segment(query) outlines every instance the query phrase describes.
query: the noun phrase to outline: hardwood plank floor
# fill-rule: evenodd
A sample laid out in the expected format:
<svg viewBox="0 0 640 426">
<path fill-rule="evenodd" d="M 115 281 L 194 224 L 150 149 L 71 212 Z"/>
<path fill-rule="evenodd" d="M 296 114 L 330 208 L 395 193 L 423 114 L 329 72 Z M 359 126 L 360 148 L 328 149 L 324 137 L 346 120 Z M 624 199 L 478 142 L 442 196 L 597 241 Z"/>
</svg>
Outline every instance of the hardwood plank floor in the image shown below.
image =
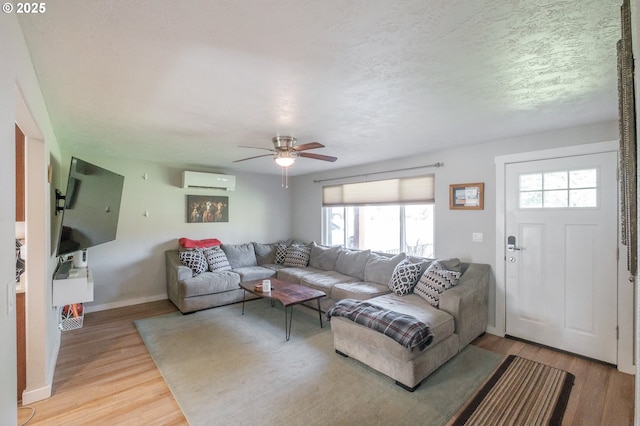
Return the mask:
<svg viewBox="0 0 640 426">
<path fill-rule="evenodd" d="M 26 425 L 189 425 L 147 351 L 133 323 L 135 319 L 155 316 L 176 311 L 175 306 L 167 300 L 86 314 L 82 329 L 63 332 L 53 384 L 53 394 L 51 398 L 31 404 L 36 414 Z M 31 413 L 30 409 L 19 409 L 19 424 L 24 423 Z"/>
<path fill-rule="evenodd" d="M 54 380 L 52 398 L 29 405 L 36 411 L 28 425 L 184 425 L 188 424 L 132 323 L 136 319 L 154 316 L 177 311 L 172 303 L 165 300 L 122 308 L 86 314 L 83 328 L 63 333 Z M 634 376 L 620 373 L 613 367 L 521 341 L 485 334 L 472 343 L 478 346 L 505 355 L 512 354 L 524 357 L 571 372 L 576 377 L 562 425 L 633 425 L 634 387 Z M 23 424 L 32 412 L 23 407 L 19 412 L 19 424 Z"/>
<path fill-rule="evenodd" d="M 561 369 L 574 374 L 575 379 L 562 424 L 579 426 L 614 425 L 618 426 L 633 425 L 634 407 L 634 376 L 618 372 L 616 368 L 605 364 L 514 339 L 503 338 L 489 334 L 485 334 L 474 341 L 473 344 L 488 350 L 506 355 L 513 354 Z"/>
</svg>

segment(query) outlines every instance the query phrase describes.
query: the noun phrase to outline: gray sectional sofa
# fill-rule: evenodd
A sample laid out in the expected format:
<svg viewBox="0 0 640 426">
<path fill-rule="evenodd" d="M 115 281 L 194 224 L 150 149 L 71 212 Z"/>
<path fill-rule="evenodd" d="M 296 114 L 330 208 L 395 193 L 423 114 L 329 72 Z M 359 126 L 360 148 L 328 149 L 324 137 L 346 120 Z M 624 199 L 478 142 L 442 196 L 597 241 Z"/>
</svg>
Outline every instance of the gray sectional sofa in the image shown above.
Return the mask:
<svg viewBox="0 0 640 426">
<path fill-rule="evenodd" d="M 278 245 L 292 246 L 287 243 L 274 243 L 270 244 L 254 243 L 235 245 L 222 244 L 221 248 L 225 253 L 231 267 L 230 271 L 208 271 L 198 274 L 181 262 L 178 249 L 165 251 L 168 297 L 182 313 L 186 313 L 242 301 L 244 291 L 237 286 L 241 282 L 274 277 L 287 281 L 304 285 L 325 292 L 326 298 L 321 299 L 321 307 L 324 312 L 337 300 L 353 298 L 362 300 L 390 292 L 388 282 L 395 266 L 405 258 L 404 254 L 391 257 L 382 254 L 372 253 L 368 250 L 360 251 L 343 249 L 339 247 L 323 247 L 312 242 L 306 245 L 309 249 L 309 259 L 306 266 L 289 266 L 285 263 L 276 263 L 276 250 Z M 317 307 L 315 303 L 309 306 Z"/>
<path fill-rule="evenodd" d="M 167 289 L 169 299 L 184 313 L 242 301 L 245 293 L 239 286 L 239 282 L 273 277 L 307 286 L 325 292 L 327 296 L 321 300 L 321 309 L 326 312 L 335 302 L 345 299 L 354 299 L 366 301 L 380 308 L 412 316 L 429 326 L 433 335 L 432 343 L 424 349 L 404 347 L 388 336 L 340 316 L 331 317 L 331 325 L 335 349 L 340 355 L 351 357 L 392 378 L 403 388 L 412 391 L 432 372 L 456 354 L 486 330 L 488 315 L 488 291 L 490 276 L 490 265 L 473 263 L 461 263 L 456 259 L 443 262 L 450 268 L 457 269 L 460 273 L 458 284 L 440 294 L 439 306 L 435 307 L 417 294 L 398 295 L 390 290 L 389 282 L 397 265 L 406 259 L 420 266 L 423 273 L 434 259 L 408 257 L 403 253 L 394 256 L 363 250 L 350 250 L 338 247 L 323 247 L 312 242 L 304 246 L 309 258 L 303 266 L 296 257 L 289 264 L 283 256 L 283 243 L 263 244 L 221 245 L 232 269 L 225 271 L 208 271 L 196 274 L 181 262 L 178 249 L 166 251 Z M 284 243 L 284 248 L 290 249 L 294 246 Z M 257 297 L 247 293 L 246 298 Z M 310 307 L 318 309 L 314 302 Z"/>
<path fill-rule="evenodd" d="M 398 385 L 410 391 L 415 390 L 426 377 L 447 361 L 453 357 L 473 340 L 485 332 L 488 319 L 488 288 L 490 276 L 490 266 L 485 264 L 469 263 L 460 263 L 461 276 L 457 285 L 443 292 L 440 296 L 439 307 L 434 307 L 416 294 L 400 296 L 390 293 L 372 298 L 368 302 L 385 309 L 412 316 L 429 325 L 434 337 L 430 345 L 421 350 L 417 348 L 407 349 L 385 335 L 342 317 L 332 317 L 331 324 L 336 352 L 344 356 L 349 356 L 394 379 Z"/>
</svg>

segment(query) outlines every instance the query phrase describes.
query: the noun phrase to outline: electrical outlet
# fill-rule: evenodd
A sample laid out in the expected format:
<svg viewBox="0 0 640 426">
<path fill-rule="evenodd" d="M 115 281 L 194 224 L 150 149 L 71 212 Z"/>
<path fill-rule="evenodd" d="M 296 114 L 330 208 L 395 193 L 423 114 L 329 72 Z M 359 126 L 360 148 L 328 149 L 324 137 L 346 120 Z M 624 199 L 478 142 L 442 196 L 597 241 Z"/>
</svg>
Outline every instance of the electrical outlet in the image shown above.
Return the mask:
<svg viewBox="0 0 640 426">
<path fill-rule="evenodd" d="M 475 242 L 483 242 L 483 233 L 478 233 L 474 232 L 472 235 L 472 241 Z"/>
</svg>

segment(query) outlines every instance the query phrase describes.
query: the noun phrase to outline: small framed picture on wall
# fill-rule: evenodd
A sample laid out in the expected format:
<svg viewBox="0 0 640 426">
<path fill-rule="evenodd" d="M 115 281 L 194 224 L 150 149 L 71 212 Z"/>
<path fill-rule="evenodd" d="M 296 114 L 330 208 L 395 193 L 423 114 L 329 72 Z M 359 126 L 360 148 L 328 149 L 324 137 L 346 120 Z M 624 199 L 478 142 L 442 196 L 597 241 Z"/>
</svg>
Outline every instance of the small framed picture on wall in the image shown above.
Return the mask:
<svg viewBox="0 0 640 426">
<path fill-rule="evenodd" d="M 484 209 L 484 183 L 468 183 L 464 184 L 454 184 L 450 185 L 450 209 L 476 210 L 480 210 Z"/>
</svg>

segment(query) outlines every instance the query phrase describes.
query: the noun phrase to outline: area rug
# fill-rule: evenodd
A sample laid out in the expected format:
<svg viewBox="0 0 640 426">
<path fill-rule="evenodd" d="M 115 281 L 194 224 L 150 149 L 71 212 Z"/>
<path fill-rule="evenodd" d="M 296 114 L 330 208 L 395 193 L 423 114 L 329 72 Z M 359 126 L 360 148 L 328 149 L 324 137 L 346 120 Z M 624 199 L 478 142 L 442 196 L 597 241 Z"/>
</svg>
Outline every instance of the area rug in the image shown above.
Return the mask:
<svg viewBox="0 0 640 426">
<path fill-rule="evenodd" d="M 564 414 L 574 380 L 574 376 L 568 372 L 510 354 L 464 409 L 460 415 L 452 424 L 457 425 L 560 425 Z"/>
<path fill-rule="evenodd" d="M 241 304 L 210 309 L 187 315 L 176 313 L 136 321 L 136 326 L 148 350 L 182 410 L 191 425 L 299 425 L 416 424 L 443 425 L 450 419 L 499 364 L 503 356 L 471 345 L 433 374 L 413 393 L 403 390 L 391 379 L 350 358 L 345 358 L 335 353 L 329 322 L 320 328 L 317 312 L 300 306 L 294 308 L 290 341 L 285 341 L 284 312 L 280 306 L 272 307 L 268 301 L 261 299 L 246 304 L 243 316 Z"/>
</svg>

